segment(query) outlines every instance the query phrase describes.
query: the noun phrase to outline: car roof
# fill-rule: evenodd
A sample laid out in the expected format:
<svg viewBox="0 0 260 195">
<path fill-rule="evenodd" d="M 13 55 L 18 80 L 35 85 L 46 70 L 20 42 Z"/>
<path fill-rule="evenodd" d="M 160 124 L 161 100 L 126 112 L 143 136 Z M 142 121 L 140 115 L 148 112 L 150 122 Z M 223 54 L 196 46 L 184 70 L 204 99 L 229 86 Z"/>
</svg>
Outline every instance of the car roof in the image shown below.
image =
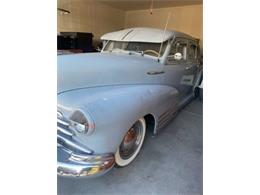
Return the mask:
<svg viewBox="0 0 260 195">
<path fill-rule="evenodd" d="M 184 33 L 173 30 L 166 30 L 154 28 L 141 27 L 137 27 L 135 28 L 129 28 L 105 34 L 101 37 L 101 40 L 111 40 L 115 41 L 134 42 L 143 42 L 160 43 L 165 41 L 173 37 L 173 36 L 178 37 L 188 38 L 191 39 L 196 40 L 196 39 Z"/>
</svg>

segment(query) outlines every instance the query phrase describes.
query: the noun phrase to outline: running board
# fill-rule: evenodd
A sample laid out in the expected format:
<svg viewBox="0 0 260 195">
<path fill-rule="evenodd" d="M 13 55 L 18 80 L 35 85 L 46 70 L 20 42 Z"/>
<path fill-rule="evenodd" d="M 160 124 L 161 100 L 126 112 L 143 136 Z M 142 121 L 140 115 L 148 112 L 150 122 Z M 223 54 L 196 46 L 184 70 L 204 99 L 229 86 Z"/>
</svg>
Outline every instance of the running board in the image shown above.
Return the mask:
<svg viewBox="0 0 260 195">
<path fill-rule="evenodd" d="M 193 98 L 194 97 L 192 92 L 191 94 L 187 96 L 182 100 L 180 102 L 178 105 L 178 111 L 185 107 Z"/>
</svg>

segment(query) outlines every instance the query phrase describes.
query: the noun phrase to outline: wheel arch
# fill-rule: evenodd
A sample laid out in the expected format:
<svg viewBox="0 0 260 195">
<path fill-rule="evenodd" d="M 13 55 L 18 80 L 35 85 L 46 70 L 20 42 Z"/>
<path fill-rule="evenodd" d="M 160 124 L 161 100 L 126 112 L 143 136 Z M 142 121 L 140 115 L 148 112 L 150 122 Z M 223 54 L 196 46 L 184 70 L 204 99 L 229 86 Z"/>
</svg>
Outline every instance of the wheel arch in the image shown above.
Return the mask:
<svg viewBox="0 0 260 195">
<path fill-rule="evenodd" d="M 157 125 L 156 119 L 154 115 L 150 113 L 146 114 L 143 118 L 145 119 L 147 132 L 149 132 L 153 134 L 155 134 L 156 130 L 156 123 Z"/>
</svg>

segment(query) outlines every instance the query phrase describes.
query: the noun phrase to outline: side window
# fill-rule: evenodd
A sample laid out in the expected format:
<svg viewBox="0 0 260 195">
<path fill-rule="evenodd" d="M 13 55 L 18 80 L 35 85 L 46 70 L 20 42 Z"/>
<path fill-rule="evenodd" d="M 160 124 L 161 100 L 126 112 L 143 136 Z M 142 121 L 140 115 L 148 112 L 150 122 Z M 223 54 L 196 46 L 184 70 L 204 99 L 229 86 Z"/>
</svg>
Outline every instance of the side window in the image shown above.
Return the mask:
<svg viewBox="0 0 260 195">
<path fill-rule="evenodd" d="M 173 44 L 171 48 L 170 52 L 167 59 L 167 64 L 176 64 L 185 63 L 187 59 L 187 47 L 188 45 L 186 40 L 176 40 Z"/>
<path fill-rule="evenodd" d="M 189 62 L 197 62 L 198 60 L 198 48 L 196 44 L 191 41 L 189 42 L 188 53 L 188 57 L 187 57 Z"/>
</svg>

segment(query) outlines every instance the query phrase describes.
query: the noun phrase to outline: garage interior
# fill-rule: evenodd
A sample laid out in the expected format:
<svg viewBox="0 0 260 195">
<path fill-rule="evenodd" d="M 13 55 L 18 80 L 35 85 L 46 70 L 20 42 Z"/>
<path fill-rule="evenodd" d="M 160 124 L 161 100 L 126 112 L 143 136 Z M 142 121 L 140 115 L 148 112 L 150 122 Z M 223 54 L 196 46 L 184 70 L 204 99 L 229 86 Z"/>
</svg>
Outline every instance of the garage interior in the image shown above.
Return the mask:
<svg viewBox="0 0 260 195">
<path fill-rule="evenodd" d="M 78 32 L 93 33 L 93 46 L 97 47 L 100 42 L 100 38 L 103 34 L 127 28 L 136 27 L 148 27 L 164 29 L 166 24 L 169 13 L 172 13 L 168 23 L 167 28 L 186 33 L 200 40 L 200 44 L 202 47 L 203 37 L 203 21 L 203 11 L 202 0 L 173 0 L 169 1 L 165 0 L 141 0 L 137 1 L 135 0 L 131 1 L 123 0 L 58 0 L 57 7 L 60 9 L 67 10 L 69 13 L 58 11 L 57 14 L 57 29 L 58 33 L 63 32 Z"/>
<path fill-rule="evenodd" d="M 202 151 L 203 147 L 202 142 L 202 101 L 195 99 L 184 108 L 158 136 L 147 135 L 143 148 L 134 162 L 128 166 L 122 169 L 114 168 L 107 174 L 101 177 L 92 179 L 71 179 L 58 177 L 58 194 L 202 194 Z M 173 0 L 169 1 L 147 0 L 143 1 L 105 0 L 58 0 L 57 7 L 61 10 L 57 12 L 57 30 L 58 34 L 71 32 L 76 33 L 92 33 L 93 39 L 91 42 L 93 50 L 97 50 L 101 42 L 100 37 L 106 33 L 132 27 L 151 27 L 164 29 L 169 13 L 172 13 L 166 29 L 172 29 L 186 33 L 200 40 L 200 46 L 202 51 L 203 37 L 203 21 L 202 17 L 203 9 L 202 0 Z"/>
</svg>

